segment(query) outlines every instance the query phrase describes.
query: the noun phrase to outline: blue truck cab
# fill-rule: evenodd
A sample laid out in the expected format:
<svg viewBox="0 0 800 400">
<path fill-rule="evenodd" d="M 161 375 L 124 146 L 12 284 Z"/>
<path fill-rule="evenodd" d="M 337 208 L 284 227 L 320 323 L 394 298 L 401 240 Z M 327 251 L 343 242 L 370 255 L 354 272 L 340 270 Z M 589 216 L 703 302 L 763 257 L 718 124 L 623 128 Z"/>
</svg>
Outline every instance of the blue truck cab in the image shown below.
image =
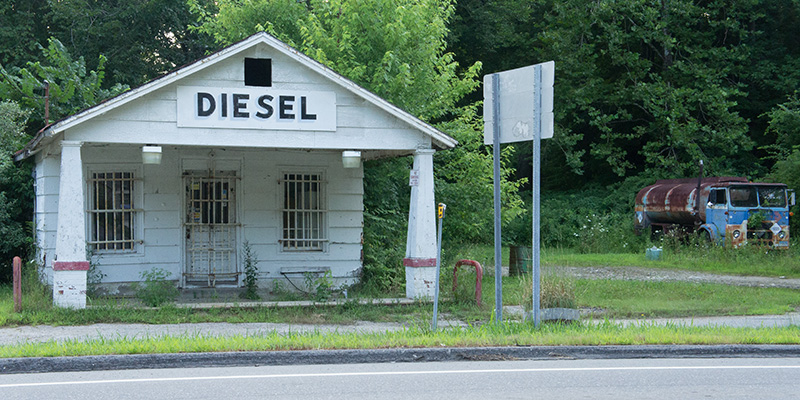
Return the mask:
<svg viewBox="0 0 800 400">
<path fill-rule="evenodd" d="M 785 184 L 729 183 L 710 187 L 705 213 L 705 220 L 699 229 L 708 233 L 714 242 L 724 245 L 729 242 L 731 246 L 738 247 L 749 242 L 753 242 L 772 247 L 789 249 L 789 223 L 790 213 L 789 208 L 794 202 L 794 193 L 788 191 Z"/>
<path fill-rule="evenodd" d="M 654 233 L 678 229 L 683 232 L 694 232 L 718 245 L 737 247 L 750 243 L 781 249 L 789 249 L 789 228 L 790 208 L 795 202 L 795 193 L 782 183 L 755 183 L 741 177 L 710 177 L 682 179 L 660 180 L 637 193 L 635 215 L 635 227 L 638 233 L 648 228 Z"/>
</svg>

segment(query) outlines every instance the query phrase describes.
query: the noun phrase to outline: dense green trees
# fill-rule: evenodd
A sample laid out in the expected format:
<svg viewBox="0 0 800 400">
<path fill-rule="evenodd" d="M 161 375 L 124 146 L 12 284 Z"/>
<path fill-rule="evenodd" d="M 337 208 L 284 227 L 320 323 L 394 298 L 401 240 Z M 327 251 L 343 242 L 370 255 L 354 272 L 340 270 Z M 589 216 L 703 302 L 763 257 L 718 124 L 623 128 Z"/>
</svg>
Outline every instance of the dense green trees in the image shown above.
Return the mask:
<svg viewBox="0 0 800 400">
<path fill-rule="evenodd" d="M 48 38 L 47 25 L 42 23 L 42 19 L 47 14 L 48 6 L 48 0 L 13 0 L 0 2 L 0 65 L 9 66 L 22 66 L 28 61 L 35 59 L 39 56 L 38 45 Z"/>
<path fill-rule="evenodd" d="M 697 172 L 697 159 L 704 159 L 709 174 L 744 174 L 757 179 L 769 170 L 773 161 L 760 159 L 768 154 L 764 146 L 775 143 L 776 137 L 767 133 L 767 113 L 798 89 L 800 3 L 788 0 L 723 2 L 678 0 L 644 1 L 608 1 L 570 0 L 563 1 L 465 0 L 458 5 L 452 47 L 463 61 L 483 60 L 487 73 L 549 60 L 556 60 L 556 138 L 545 146 L 545 185 L 563 188 L 565 181 L 578 188 L 589 182 L 607 184 L 640 174 L 668 177 L 691 176 Z"/>
<path fill-rule="evenodd" d="M 97 70 L 88 71 L 84 57 L 74 59 L 62 43 L 56 39 L 50 39 L 47 47 L 41 49 L 43 61 L 28 62 L 26 66 L 7 69 L 0 65 L 0 98 L 14 100 L 31 113 L 36 122 L 30 127 L 36 129 L 44 125 L 44 91 L 45 83 L 49 83 L 50 109 L 50 122 L 70 115 L 127 89 L 127 85 L 117 84 L 107 89 L 103 87 L 106 57 L 100 54 L 97 61 Z"/>
<path fill-rule="evenodd" d="M 10 0 L 0 5 L 0 64 L 8 68 L 16 66 L 21 67 L 39 57 L 38 44 L 45 45 L 51 37 L 59 40 L 74 57 L 84 57 L 89 69 L 98 69 L 101 54 L 107 56 L 106 75 L 106 85 L 122 84 L 137 86 L 168 71 L 202 57 L 212 43 L 208 38 L 188 30 L 194 19 L 185 0 L 107 0 L 103 1 L 85 0 Z"/>
<path fill-rule="evenodd" d="M 0 122 L 0 239 L 0 265 L 6 265 L 16 255 L 25 256 L 32 241 L 31 223 L 33 208 L 33 185 L 31 175 L 31 162 L 14 163 L 12 156 L 31 139 L 30 132 L 44 126 L 44 82 L 50 82 L 50 119 L 54 120 L 68 116 L 127 89 L 126 85 L 117 84 L 107 90 L 103 88 L 104 58 L 100 56 L 98 70 L 87 70 L 83 57 L 74 59 L 58 40 L 51 39 L 47 48 L 42 48 L 41 61 L 30 62 L 24 67 L 11 67 L 7 69 L 0 65 Z M 4 279 L 8 268 L 0 268 L 0 282 Z"/>
<path fill-rule="evenodd" d="M 12 157 L 14 152 L 20 148 L 27 142 L 28 138 L 24 131 L 28 115 L 17 103 L 10 101 L 1 101 L 0 106 L 0 255 L 2 259 L 1 265 L 9 264 L 14 255 L 23 255 L 31 241 L 31 235 L 28 229 L 31 219 L 33 189 L 30 183 L 30 165 L 26 164 L 21 166 L 15 165 Z M 0 268 L 0 282 L 9 280 L 11 268 Z"/>
<path fill-rule="evenodd" d="M 98 68 L 96 61 L 101 53 L 107 57 L 106 73 L 109 85 L 120 83 L 136 86 L 178 67 L 202 57 L 212 43 L 202 36 L 192 32 L 189 28 L 193 19 L 185 0 L 61 0 L 48 2 L 50 6 L 49 20 L 51 24 L 48 34 L 60 40 L 73 55 L 85 57 L 90 70 Z"/>
<path fill-rule="evenodd" d="M 581 211 L 628 210 L 634 191 L 656 178 L 694 176 L 698 159 L 704 159 L 708 175 L 732 174 L 784 181 L 797 188 L 800 183 L 800 99 L 800 2 L 793 0 L 745 0 L 733 2 L 697 0 L 458 0 L 326 0 L 141 0 L 123 1 L 59 0 L 14 0 L 0 4 L 0 99 L 19 103 L 2 103 L 2 150 L 5 158 L 21 145 L 17 138 L 20 126 L 29 133 L 40 129 L 42 118 L 41 84 L 46 78 L 53 89 L 55 119 L 122 89 L 117 84 L 134 86 L 263 29 L 409 112 L 433 124 L 459 140 L 459 148 L 437 154 L 437 199 L 461 206 L 449 208 L 447 224 L 464 241 L 489 241 L 491 226 L 491 194 L 490 153 L 481 140 L 479 75 L 551 60 L 556 61 L 556 137 L 543 143 L 543 184 L 547 193 L 582 190 L 601 200 L 582 202 Z M 370 162 L 366 171 L 366 236 L 393 241 L 386 246 L 401 249 L 408 194 L 406 170 L 408 159 Z M 522 143 L 504 148 L 508 219 L 520 211 L 516 192 L 529 170 L 530 145 Z M 22 168 L 12 172 L 7 157 L 0 168 L 0 189 L 29 184 Z M 0 216 L 26 214 L 24 201 L 4 199 Z M 397 254 L 365 254 L 370 263 L 383 265 L 399 258 Z M 565 220 L 554 212 L 551 219 L 568 233 Z M 560 193 L 553 198 L 574 198 Z"/>
</svg>

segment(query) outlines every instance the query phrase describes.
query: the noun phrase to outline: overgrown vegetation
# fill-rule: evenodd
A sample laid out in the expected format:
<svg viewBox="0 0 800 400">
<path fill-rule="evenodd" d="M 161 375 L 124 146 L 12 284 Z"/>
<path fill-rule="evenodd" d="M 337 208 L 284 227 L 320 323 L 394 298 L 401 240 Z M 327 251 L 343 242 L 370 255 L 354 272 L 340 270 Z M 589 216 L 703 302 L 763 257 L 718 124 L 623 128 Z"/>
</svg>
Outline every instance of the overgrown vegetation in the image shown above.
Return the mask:
<svg viewBox="0 0 800 400">
<path fill-rule="evenodd" d="M 230 308 L 197 310 L 182 308 L 166 303 L 156 309 L 135 308 L 133 303 L 125 300 L 105 299 L 92 299 L 89 308 L 82 310 L 61 309 L 53 306 L 51 289 L 39 282 L 35 264 L 24 265 L 23 298 L 23 312 L 14 314 L 10 286 L 0 286 L 0 326 L 48 324 L 57 325 L 76 325 L 96 323 L 259 322 L 310 323 L 350 323 L 360 320 L 404 322 L 412 325 L 430 322 L 432 308 L 428 302 L 405 306 L 383 306 L 359 304 L 358 300 L 373 297 L 357 288 L 350 290 L 350 300 L 336 306 L 322 306 L 291 308 L 275 308 L 244 303 Z M 647 282 L 604 280 L 595 281 L 569 278 L 559 268 L 549 266 L 554 258 L 565 257 L 564 253 L 547 251 L 543 260 L 542 307 L 574 307 L 601 310 L 600 317 L 643 317 L 780 314 L 800 307 L 800 292 L 788 289 L 742 287 L 682 282 Z M 479 325 L 486 323 L 494 307 L 494 279 L 491 247 L 484 246 L 470 248 L 451 257 L 478 259 L 487 270 L 482 282 L 482 306 L 475 303 L 475 270 L 460 268 L 456 292 L 452 291 L 453 262 L 443 264 L 440 311 L 445 315 Z M 530 307 L 531 280 L 528 276 L 503 278 L 503 304 Z M 168 285 L 167 292 L 175 289 L 167 279 L 168 274 L 154 270 L 150 280 Z M 688 257 L 680 268 L 689 268 L 697 265 Z M 594 256 L 572 252 L 573 260 Z M 651 262 L 641 265 L 658 267 L 660 262 Z M 620 258 L 621 265 L 627 265 L 628 259 Z M 401 298 L 403 292 L 394 294 Z"/>
<path fill-rule="evenodd" d="M 168 302 L 172 302 L 179 296 L 179 291 L 173 281 L 169 280 L 171 273 L 161 268 L 153 268 L 148 271 L 143 271 L 139 274 L 142 281 L 134 284 L 134 289 L 137 297 L 144 304 L 151 307 L 158 307 Z"/>
<path fill-rule="evenodd" d="M 317 274 L 308 272 L 304 274 L 304 280 L 308 295 L 313 300 L 319 302 L 324 302 L 330 299 L 333 288 L 332 275 L 330 271 L 324 271 L 326 272 Z"/>
<path fill-rule="evenodd" d="M 50 89 L 50 119 L 60 119 L 128 89 L 126 85 L 116 84 L 108 88 L 103 86 L 105 58 L 101 56 L 96 70 L 87 70 L 83 57 L 74 58 L 58 39 L 49 39 L 46 47 L 39 46 L 41 54 L 39 61 L 30 61 L 19 67 L 6 67 L 0 63 L 0 117 L 0 239 L 0 282 L 7 281 L 10 276 L 11 259 L 16 255 L 29 260 L 33 255 L 31 220 L 33 212 L 33 193 L 32 164 L 30 160 L 19 163 L 13 162 L 13 155 L 31 139 L 30 135 L 48 122 L 44 122 L 44 84 L 48 81 Z"/>
<path fill-rule="evenodd" d="M 576 283 L 575 279 L 557 271 L 553 270 L 549 270 L 542 274 L 540 282 L 540 308 L 578 308 L 578 299 L 582 298 L 577 291 Z M 522 304 L 529 310 L 532 305 L 532 279 L 524 279 L 522 284 L 525 289 L 524 301 Z M 530 273 L 524 278 L 531 278 Z"/>
<path fill-rule="evenodd" d="M 244 291 L 242 294 L 243 299 L 256 300 L 260 299 L 258 292 L 258 269 L 257 262 L 258 264 L 257 256 L 247 240 L 242 245 L 242 252 L 244 276 Z"/>
<path fill-rule="evenodd" d="M 18 166 L 14 164 L 13 153 L 24 145 L 28 137 L 24 131 L 30 111 L 26 111 L 15 102 L 4 100 L 0 102 L 0 239 L 0 282 L 10 282 L 12 260 L 14 256 L 25 257 L 32 242 L 29 227 L 29 212 L 32 208 L 32 188 L 28 183 L 30 182 L 31 164 L 27 163 Z"/>
</svg>

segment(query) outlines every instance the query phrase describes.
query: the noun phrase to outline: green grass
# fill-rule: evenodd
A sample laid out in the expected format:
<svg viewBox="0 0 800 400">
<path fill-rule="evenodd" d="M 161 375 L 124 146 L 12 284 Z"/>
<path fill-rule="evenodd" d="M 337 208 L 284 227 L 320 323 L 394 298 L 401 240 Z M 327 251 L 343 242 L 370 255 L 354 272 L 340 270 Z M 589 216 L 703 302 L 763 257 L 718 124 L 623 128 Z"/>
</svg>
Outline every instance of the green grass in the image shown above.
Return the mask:
<svg viewBox="0 0 800 400">
<path fill-rule="evenodd" d="M 54 308 L 49 301 L 25 301 L 35 307 L 23 306 L 23 313 L 14 313 L 10 287 L 0 285 L 0 326 L 35 325 L 83 325 L 95 323 L 143 323 L 162 324 L 208 322 L 257 322 L 321 324 L 346 324 L 363 321 L 418 323 L 431 320 L 432 307 L 428 302 L 402 306 L 365 305 L 350 301 L 343 305 L 282 308 L 240 305 L 231 308 L 195 309 L 179 308 L 170 305 L 156 309 L 139 309 L 125 302 L 109 300 L 93 301 L 91 307 L 81 310 Z M 704 316 L 781 314 L 800 308 L 800 291 L 780 288 L 763 288 L 677 282 L 648 282 L 613 280 L 575 280 L 555 275 L 556 279 L 567 280 L 574 291 L 574 304 L 579 307 L 603 308 L 605 317 L 695 317 Z M 459 286 L 454 296 L 452 292 L 452 272 L 445 272 L 441 284 L 441 313 L 478 325 L 487 322 L 494 311 L 494 276 L 485 276 L 483 280 L 482 306 L 477 306 L 474 298 L 475 280 L 474 273 L 465 269 L 459 275 Z M 503 277 L 503 304 L 530 307 L 531 280 L 523 277 Z M 542 284 L 543 289 L 552 275 L 544 273 Z M 543 307 L 548 306 L 543 299 Z"/>
<path fill-rule="evenodd" d="M 23 309 L 22 313 L 13 313 L 13 304 L 3 296 L 0 300 L 0 326 L 37 325 L 84 325 L 96 323 L 131 323 L 164 324 L 211 322 L 228 322 L 232 323 L 263 322 L 301 324 L 348 324 L 357 321 L 404 322 L 412 320 L 429 305 L 423 303 L 400 306 L 367 305 L 350 302 L 337 306 L 320 305 L 307 307 L 273 307 L 238 305 L 228 308 L 195 309 L 181 308 L 169 305 L 154 309 L 137 308 L 123 302 L 107 301 L 96 302 L 86 309 L 78 310 L 58 308 L 51 305 L 36 309 Z"/>
<path fill-rule="evenodd" d="M 23 313 L 14 314 L 10 286 L 0 286 L 0 326 L 48 324 L 53 325 L 81 325 L 95 323 L 142 323 L 163 324 L 189 322 L 251 322 L 348 324 L 359 320 L 401 322 L 410 327 L 402 331 L 370 334 L 304 333 L 281 335 L 274 333 L 250 337 L 219 337 L 196 335 L 139 339 L 112 338 L 84 341 L 51 342 L 0 347 L 0 357 L 62 356 L 154 353 L 371 348 L 448 346 L 565 345 L 654 344 L 722 344 L 727 343 L 758 344 L 800 344 L 800 327 L 751 329 L 743 328 L 659 326 L 647 323 L 625 328 L 608 323 L 544 324 L 537 330 L 528 324 L 516 322 L 490 323 L 494 304 L 494 277 L 489 270 L 483 281 L 483 306 L 476 306 L 474 299 L 474 272 L 464 268 L 460 273 L 458 290 L 452 295 L 452 266 L 444 268 L 441 285 L 441 318 L 456 318 L 472 323 L 469 328 L 450 328 L 436 332 L 428 330 L 432 314 L 432 304 L 426 303 L 398 306 L 365 305 L 351 302 L 336 307 L 326 306 L 279 308 L 238 306 L 233 308 L 193 310 L 167 306 L 156 309 L 138 309 L 123 301 L 99 300 L 92 302 L 92 307 L 82 310 L 53 308 L 47 287 L 28 285 L 23 297 Z M 732 287 L 723 285 L 676 282 L 646 282 L 611 280 L 578 280 L 547 273 L 552 268 L 543 268 L 545 281 L 551 277 L 570 280 L 577 306 L 605 309 L 605 318 L 641 317 L 780 314 L 800 307 L 800 291 L 775 288 Z M 518 277 L 503 277 L 504 305 L 524 305 L 530 302 L 530 279 Z M 470 248 L 471 257 L 486 255 L 486 249 Z"/>
<path fill-rule="evenodd" d="M 619 280 L 595 280 L 575 279 L 544 273 L 541 284 L 543 294 L 549 280 L 572 280 L 571 285 L 574 289 L 574 302 L 577 307 L 598 308 L 605 311 L 598 317 L 625 318 L 682 317 L 783 314 L 800 308 L 800 291 L 790 289 L 731 286 L 718 284 L 680 282 L 650 282 Z M 459 278 L 459 289 L 454 301 L 446 302 L 441 308 L 463 320 L 475 322 L 486 319 L 494 308 L 494 276 L 488 276 L 483 279 L 482 307 L 476 307 L 474 299 L 474 279 L 464 275 Z M 529 278 L 503 277 L 503 297 L 505 305 L 520 305 L 530 308 L 531 282 Z M 542 307 L 548 307 L 546 300 L 543 295 Z M 451 291 L 448 283 L 444 288 Z"/>
<path fill-rule="evenodd" d="M 689 245 L 668 244 L 662 245 L 662 256 L 660 260 L 647 260 L 645 256 L 645 247 L 634 253 L 582 253 L 574 249 L 558 248 L 543 248 L 541 252 L 541 266 L 610 267 L 638 267 L 688 270 L 733 275 L 800 278 L 800 243 L 794 244 L 790 250 L 767 250 L 753 246 L 735 249 Z M 458 259 L 470 259 L 478 261 L 488 273 L 494 270 L 494 250 L 492 245 L 465 245 L 458 249 L 443 249 L 443 268 L 451 268 Z M 508 247 L 504 247 L 502 253 L 503 265 L 508 265 L 509 256 Z"/>
<path fill-rule="evenodd" d="M 106 338 L 84 341 L 49 342 L 41 344 L 26 344 L 10 346 L 0 346 L 0 358 L 74 356 L 113 354 L 139 354 L 195 352 L 265 351 L 325 349 L 361 349 L 439 347 L 563 345 L 606 345 L 687 344 L 800 344 L 800 328 L 748 328 L 656 326 L 651 324 L 645 324 L 624 328 L 610 323 L 590 324 L 543 324 L 537 329 L 530 324 L 514 323 L 502 323 L 463 328 L 450 328 L 434 332 L 424 328 L 411 328 L 400 331 L 367 334 L 314 332 L 310 333 L 285 334 L 270 333 L 254 336 L 240 336 L 226 337 L 194 335 L 140 339 L 117 338 L 113 339 Z"/>
<path fill-rule="evenodd" d="M 675 269 L 734 275 L 800 278 L 800 253 L 797 249 L 798 245 L 789 250 L 780 251 L 774 250 L 768 251 L 754 247 L 747 247 L 739 249 L 730 249 L 715 247 L 684 246 L 680 247 L 663 247 L 662 259 L 653 261 L 645 259 L 645 248 L 637 253 L 599 253 L 585 254 L 569 249 L 546 249 L 542 251 L 541 259 L 542 265 L 557 266 L 594 267 L 598 266 L 623 267 L 633 266 L 649 268 Z"/>
<path fill-rule="evenodd" d="M 0 326 L 35 325 L 82 325 L 96 323 L 145 323 L 224 322 L 331 323 L 347 324 L 360 320 L 417 323 L 431 318 L 431 305 L 420 303 L 409 306 L 388 306 L 364 305 L 352 302 L 337 307 L 321 306 L 298 308 L 275 308 L 242 305 L 228 309 L 193 310 L 168 306 L 157 309 L 136 309 L 124 300 L 97 300 L 90 302 L 92 307 L 82 310 L 59 309 L 52 306 L 49 289 L 40 285 L 24 285 L 23 313 L 14 313 L 10 285 L 0 286 Z M 607 280 L 576 280 L 567 277 L 567 284 L 574 292 L 573 305 L 603 309 L 607 317 L 660 317 L 781 314 L 800 307 L 800 291 L 775 288 L 758 288 L 678 282 L 646 282 Z M 449 316 L 477 324 L 488 322 L 494 308 L 493 250 L 491 246 L 472 245 L 448 252 L 442 271 L 440 311 Z M 711 249 L 711 253 L 734 262 L 728 263 L 714 260 L 712 256 L 697 256 L 702 249 L 687 247 L 672 253 L 666 250 L 664 261 L 646 261 L 643 254 L 580 254 L 572 251 L 548 249 L 543 252 L 544 265 L 629 265 L 709 270 L 723 273 L 721 265 L 727 265 L 727 272 L 743 268 L 744 262 L 752 263 L 750 269 L 759 270 L 753 264 L 769 265 L 774 273 L 787 276 L 798 263 L 790 252 L 774 252 L 764 255 L 762 251 Z M 454 296 L 452 292 L 452 274 L 454 261 L 461 258 L 476 259 L 484 265 L 482 306 L 477 306 L 474 301 L 475 279 L 474 270 L 463 268 L 459 270 L 459 286 Z M 531 281 L 517 277 L 503 277 L 503 304 L 530 306 Z M 551 267 L 543 267 L 543 288 L 550 276 Z M 698 262 L 688 262 L 693 257 L 701 257 Z M 351 296 L 359 298 L 359 293 L 351 291 Z M 26 283 L 32 280 L 28 271 Z"/>
<path fill-rule="evenodd" d="M 576 295 L 580 306 L 601 308 L 608 310 L 607 317 L 687 317 L 733 315 L 757 315 L 782 314 L 793 311 L 800 306 L 800 291 L 780 288 L 765 288 L 730 286 L 725 285 L 676 282 L 646 282 L 611 280 L 576 280 Z"/>
</svg>

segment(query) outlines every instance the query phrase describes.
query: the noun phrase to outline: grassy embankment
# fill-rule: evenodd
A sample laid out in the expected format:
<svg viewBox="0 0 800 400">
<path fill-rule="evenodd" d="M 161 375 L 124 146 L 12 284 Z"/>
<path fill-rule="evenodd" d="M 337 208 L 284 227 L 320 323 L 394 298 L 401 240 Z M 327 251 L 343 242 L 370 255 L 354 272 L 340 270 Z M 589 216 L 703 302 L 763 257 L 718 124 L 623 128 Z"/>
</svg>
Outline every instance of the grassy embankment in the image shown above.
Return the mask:
<svg viewBox="0 0 800 400">
<path fill-rule="evenodd" d="M 446 266 L 443 272 L 441 313 L 473 323 L 473 327 L 432 332 L 427 328 L 431 317 L 431 304 L 419 303 L 406 306 L 361 305 L 353 301 L 336 307 L 321 305 L 303 308 L 271 308 L 242 304 L 228 309 L 188 310 L 170 305 L 156 309 L 134 309 L 117 300 L 97 300 L 91 308 L 84 310 L 53 309 L 46 289 L 34 287 L 26 290 L 22 314 L 13 314 L 10 286 L 0 287 L 0 325 L 9 326 L 35 324 L 73 325 L 98 323 L 265 322 L 301 323 L 350 323 L 357 320 L 404 322 L 411 328 L 400 332 L 367 335 L 310 333 L 284 336 L 272 335 L 226 338 L 201 336 L 152 338 L 144 340 L 117 339 L 96 341 L 38 344 L 0 348 L 0 357 L 96 354 L 121 354 L 186 351 L 220 351 L 337 348 L 421 347 L 434 345 L 459 346 L 570 344 L 763 343 L 800 343 L 800 328 L 760 329 L 661 327 L 644 324 L 636 327 L 622 328 L 607 324 L 543 325 L 538 331 L 528 325 L 514 322 L 498 325 L 489 322 L 494 308 L 494 277 L 491 270 L 492 249 L 480 246 L 462 250 L 447 259 L 469 258 L 478 260 L 489 270 L 483 280 L 483 306 L 474 305 L 474 274 L 465 269 L 459 275 L 459 288 L 454 297 L 451 293 L 452 266 Z M 769 254 L 753 251 L 731 254 L 724 252 L 712 256 L 691 249 L 672 254 L 665 252 L 663 261 L 646 261 L 643 255 L 623 254 L 598 255 L 548 250 L 543 253 L 543 287 L 552 279 L 566 285 L 573 295 L 574 306 L 603 310 L 599 318 L 636 317 L 781 314 L 796 309 L 800 304 L 800 290 L 739 287 L 681 282 L 640 282 L 616 280 L 580 280 L 559 276 L 557 266 L 630 266 L 700 270 L 708 272 L 747 274 L 749 264 L 762 275 L 796 277 L 800 266 L 795 255 L 788 253 Z M 530 279 L 517 277 L 503 277 L 503 297 L 505 305 L 527 305 L 530 301 Z"/>
<path fill-rule="evenodd" d="M 712 328 L 692 328 L 672 326 L 656 326 L 646 324 L 623 328 L 610 323 L 593 324 L 544 324 L 537 330 L 531 324 L 504 323 L 500 324 L 487 324 L 477 327 L 444 329 L 434 332 L 424 328 L 411 328 L 401 331 L 365 334 L 339 333 L 300 333 L 287 335 L 272 333 L 256 336 L 245 336 L 224 337 L 193 335 L 174 337 L 158 337 L 145 339 L 109 338 L 85 341 L 69 341 L 61 343 L 27 344 L 16 346 L 0 346 L 0 358 L 15 357 L 40 357 L 112 354 L 139 354 L 196 352 L 257 351 L 331 349 L 371 349 L 409 347 L 525 346 L 534 345 L 610 345 L 685 344 L 800 344 L 800 327 L 755 329 L 718 327 Z"/>
</svg>

